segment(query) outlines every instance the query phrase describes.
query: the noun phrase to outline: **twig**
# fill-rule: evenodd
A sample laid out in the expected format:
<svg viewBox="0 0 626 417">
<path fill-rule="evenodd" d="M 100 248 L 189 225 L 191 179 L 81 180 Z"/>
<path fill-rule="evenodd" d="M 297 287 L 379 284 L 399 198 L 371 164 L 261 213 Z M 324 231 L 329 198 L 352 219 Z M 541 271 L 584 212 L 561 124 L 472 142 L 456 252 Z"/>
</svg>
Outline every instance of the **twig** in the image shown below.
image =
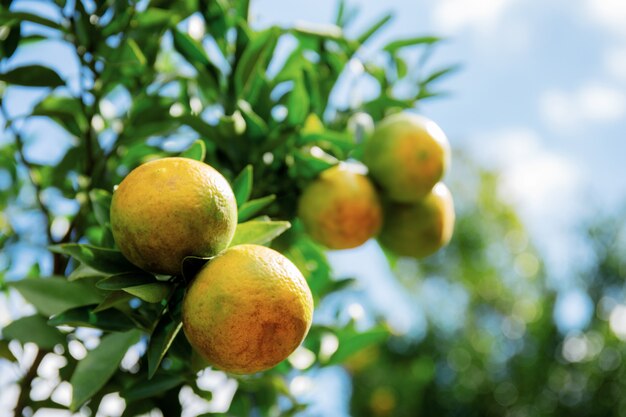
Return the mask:
<svg viewBox="0 0 626 417">
<path fill-rule="evenodd" d="M 32 382 L 37 375 L 37 370 L 43 359 L 49 351 L 39 349 L 33 362 L 22 378 L 19 384 L 20 389 L 20 393 L 14 409 L 14 417 L 23 417 L 24 408 L 27 406 L 29 399 L 30 389 Z"/>
</svg>

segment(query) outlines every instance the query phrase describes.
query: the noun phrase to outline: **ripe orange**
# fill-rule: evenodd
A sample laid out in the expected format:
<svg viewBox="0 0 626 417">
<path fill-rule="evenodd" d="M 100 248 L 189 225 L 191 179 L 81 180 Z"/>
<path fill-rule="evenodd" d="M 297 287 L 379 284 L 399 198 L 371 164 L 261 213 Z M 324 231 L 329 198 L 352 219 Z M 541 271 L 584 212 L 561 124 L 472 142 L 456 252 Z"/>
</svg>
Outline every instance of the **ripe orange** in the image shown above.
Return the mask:
<svg viewBox="0 0 626 417">
<path fill-rule="evenodd" d="M 123 254 L 133 263 L 143 269 L 157 273 L 178 275 L 184 256 L 213 256 L 226 248 L 232 239 L 237 223 L 237 208 L 233 191 L 224 177 L 209 165 L 188 158 L 172 157 L 148 162 L 134 169 L 119 185 L 113 195 L 111 210 L 111 225 L 114 239 Z"/>
<path fill-rule="evenodd" d="M 357 247 L 378 233 L 381 225 L 382 211 L 377 192 L 369 179 L 361 173 L 355 171 L 355 167 L 345 164 L 341 164 L 322 172 L 319 177 L 307 186 L 300 197 L 298 208 L 298 216 L 302 221 L 308 233 L 316 240 L 330 249 L 344 249 Z"/>
<path fill-rule="evenodd" d="M 455 217 L 452 195 L 446 186 L 442 183 L 438 183 L 428 195 L 416 203 L 408 204 L 391 203 L 385 206 L 384 225 L 378 239 L 383 246 L 402 256 L 408 256 L 416 258 L 423 258 L 434 253 L 449 242 L 453 232 Z"/>
<path fill-rule="evenodd" d="M 183 304 L 183 321 L 184 331 L 190 343 L 208 362 L 225 371 L 240 374 L 254 373 L 271 368 L 281 362 L 299 346 L 311 326 L 313 311 L 313 299 L 305 278 L 292 262 L 276 251 L 259 245 L 238 245 L 228 249 L 210 261 L 198 274 L 188 289 Z"/>
<path fill-rule="evenodd" d="M 385 118 L 376 128 L 373 135 L 365 142 L 363 161 L 368 167 L 371 175 L 391 200 L 405 203 L 416 202 L 427 194 L 437 182 L 441 180 L 449 164 L 450 156 L 449 143 L 444 133 L 436 123 L 422 116 L 406 113 L 400 113 Z"/>
</svg>

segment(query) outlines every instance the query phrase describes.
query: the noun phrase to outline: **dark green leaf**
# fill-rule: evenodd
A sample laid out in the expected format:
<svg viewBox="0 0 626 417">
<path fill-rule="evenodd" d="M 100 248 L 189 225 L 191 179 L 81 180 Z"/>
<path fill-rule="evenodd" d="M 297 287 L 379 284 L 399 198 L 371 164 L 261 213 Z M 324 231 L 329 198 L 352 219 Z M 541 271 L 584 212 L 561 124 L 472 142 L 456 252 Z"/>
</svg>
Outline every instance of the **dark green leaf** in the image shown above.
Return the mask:
<svg viewBox="0 0 626 417">
<path fill-rule="evenodd" d="M 21 33 L 21 24 L 17 24 L 12 26 L 9 25 L 5 27 L 9 32 L 5 39 L 0 41 L 0 53 L 2 57 L 9 58 L 14 54 L 18 47 L 22 38 Z"/>
<path fill-rule="evenodd" d="M 97 282 L 96 286 L 101 289 L 108 290 L 119 290 L 139 285 L 151 284 L 156 282 L 155 276 L 145 271 L 136 271 L 138 272 L 123 273 L 110 276 Z"/>
<path fill-rule="evenodd" d="M 230 245 L 230 246 L 234 246 L 242 244 L 266 244 L 280 235 L 291 227 L 290 223 L 286 221 L 249 221 L 244 223 L 238 224 L 235 235 Z"/>
<path fill-rule="evenodd" d="M 172 344 L 178 333 L 182 327 L 182 322 L 178 314 L 170 314 L 170 308 L 174 305 L 178 304 L 179 309 L 182 302 L 182 298 L 185 290 L 181 288 L 175 295 L 169 305 L 168 310 L 162 316 L 151 335 L 147 350 L 148 368 L 149 378 L 152 378 L 158 369 L 163 358 Z"/>
<path fill-rule="evenodd" d="M 140 333 L 136 330 L 132 330 L 124 333 L 116 333 L 103 337 L 98 347 L 88 353 L 86 357 L 78 363 L 77 367 L 70 380 L 73 390 L 73 396 L 70 407 L 73 412 L 79 409 L 87 400 L 91 398 L 104 386 L 117 370 L 120 363 L 128 349 L 133 345 L 139 341 Z"/>
<path fill-rule="evenodd" d="M 98 312 L 94 312 L 92 306 L 86 307 L 79 307 L 68 310 L 52 317 L 47 323 L 52 326 L 58 326 L 65 325 L 75 327 L 87 327 L 116 332 L 129 330 L 137 327 L 137 324 L 119 310 L 113 309 L 102 310 Z"/>
<path fill-rule="evenodd" d="M 86 129 L 88 124 L 81 105 L 78 99 L 72 97 L 54 96 L 47 96 L 34 107 L 32 114 L 36 116 L 45 116 L 49 117 L 72 134 L 80 137 Z"/>
<path fill-rule="evenodd" d="M 125 390 L 122 395 L 127 401 L 131 402 L 155 397 L 169 390 L 185 383 L 186 379 L 181 375 L 158 374 L 151 379 L 144 379 L 140 380 L 134 385 Z"/>
<path fill-rule="evenodd" d="M 13 21 L 15 22 L 26 21 L 33 23 L 39 24 L 50 28 L 59 30 L 63 30 L 63 27 L 59 24 L 53 21 L 37 15 L 31 13 L 25 12 L 21 12 L 5 10 L 0 12 L 0 26 L 2 26 Z"/>
<path fill-rule="evenodd" d="M 377 32 L 391 20 L 393 16 L 390 14 L 386 14 L 367 30 L 361 35 L 357 39 L 360 44 L 364 43 L 372 37 Z"/>
<path fill-rule="evenodd" d="M 82 263 L 99 271 L 105 272 L 113 274 L 127 272 L 138 271 L 139 269 L 128 261 L 119 251 L 103 248 L 95 247 L 90 245 L 84 244 L 68 243 L 70 244 L 64 244 L 49 246 L 52 252 L 68 255 L 76 259 Z"/>
<path fill-rule="evenodd" d="M 392 54 L 394 54 L 400 49 L 407 47 L 418 45 L 431 45 L 438 42 L 442 40 L 441 38 L 433 36 L 423 36 L 421 37 L 417 37 L 399 40 L 393 41 L 388 44 L 384 47 L 384 50 Z"/>
<path fill-rule="evenodd" d="M 237 206 L 240 207 L 249 199 L 252 190 L 253 178 L 253 169 L 252 165 L 247 165 L 238 175 L 233 182 L 233 190 L 236 198 Z"/>
<path fill-rule="evenodd" d="M 33 87 L 53 87 L 51 88 L 62 86 L 65 84 L 59 75 L 52 69 L 39 65 L 28 65 L 26 66 L 18 67 L 8 71 L 8 72 L 0 74 L 0 80 L 12 84 Z"/>
<path fill-rule="evenodd" d="M 257 34 L 253 40 L 248 43 L 235 70 L 234 76 L 236 92 L 238 98 L 246 98 L 254 89 L 254 85 L 260 81 L 265 73 L 265 69 L 276 46 L 280 32 L 279 28 L 270 28 Z"/>
<path fill-rule="evenodd" d="M 26 343 L 30 342 L 34 343 L 41 348 L 51 350 L 58 344 L 66 344 L 66 336 L 55 328 L 47 324 L 47 319 L 38 314 L 32 316 L 24 317 L 14 321 L 3 329 L 3 338 L 7 339 L 16 340 L 22 343 Z"/>
<path fill-rule="evenodd" d="M 188 149 L 181 153 L 181 157 L 189 158 L 198 161 L 204 161 L 206 154 L 206 146 L 203 140 L 196 140 Z"/>
<path fill-rule="evenodd" d="M 334 166 L 339 162 L 335 158 L 329 155 L 320 155 L 298 150 L 293 154 L 294 158 L 294 163 L 293 167 L 295 171 L 295 176 L 305 179 L 311 179 L 316 178 L 319 174 L 325 170 Z"/>
<path fill-rule="evenodd" d="M 2 358 L 8 360 L 12 362 L 17 362 L 17 358 L 14 355 L 9 348 L 9 341 L 7 340 L 0 340 L 0 358 Z M 8 339 L 8 336 L 4 336 L 7 337 Z"/>
<path fill-rule="evenodd" d="M 122 289 L 125 290 L 124 291 L 137 297 L 147 302 L 152 303 L 159 303 L 169 295 L 173 287 L 172 285 L 164 282 L 158 282 L 156 283 L 138 285 Z"/>
<path fill-rule="evenodd" d="M 92 189 L 89 194 L 92 205 L 96 219 L 100 225 L 104 227 L 108 227 L 110 223 L 110 208 L 112 197 L 111 193 L 107 191 L 100 189 Z"/>
<path fill-rule="evenodd" d="M 239 100 L 237 105 L 238 109 L 241 113 L 245 121 L 247 129 L 246 132 L 247 135 L 252 138 L 256 138 L 265 139 L 269 132 L 269 128 L 267 124 L 264 119 L 254 112 L 249 103 L 243 100 Z"/>
<path fill-rule="evenodd" d="M 115 291 L 111 291 L 101 303 L 93 309 L 93 312 L 96 313 L 121 305 L 128 303 L 134 296 L 122 290 Z"/>
<path fill-rule="evenodd" d="M 238 210 L 238 222 L 246 221 L 263 209 L 272 203 L 276 199 L 276 195 L 271 195 L 260 198 L 248 201 L 241 206 Z"/>
<path fill-rule="evenodd" d="M 43 315 L 50 316 L 75 307 L 98 303 L 103 299 L 103 295 L 93 286 L 93 283 L 84 280 L 71 282 L 62 278 L 50 277 L 51 278 L 25 279 L 9 283 L 10 287 L 14 288 Z"/>
<path fill-rule="evenodd" d="M 174 43 L 174 47 L 188 62 L 196 67 L 199 71 L 210 74 L 210 80 L 213 86 L 217 88 L 219 77 L 219 71 L 210 61 L 202 45 L 196 41 L 187 34 L 174 29 L 172 31 Z"/>
</svg>

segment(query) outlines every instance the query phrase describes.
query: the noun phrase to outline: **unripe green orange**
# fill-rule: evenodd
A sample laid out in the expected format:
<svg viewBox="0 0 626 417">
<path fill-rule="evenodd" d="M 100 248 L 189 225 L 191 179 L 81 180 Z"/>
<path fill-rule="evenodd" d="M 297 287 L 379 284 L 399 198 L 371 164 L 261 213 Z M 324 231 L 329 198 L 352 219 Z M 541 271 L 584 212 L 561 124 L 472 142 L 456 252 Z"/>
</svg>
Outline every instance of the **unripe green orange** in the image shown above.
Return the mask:
<svg viewBox="0 0 626 417">
<path fill-rule="evenodd" d="M 226 248 L 232 239 L 237 223 L 237 207 L 233 191 L 224 177 L 217 171 L 205 163 L 186 158 L 173 157 L 155 160 L 139 166 L 127 175 L 114 192 L 111 207 L 111 224 L 114 240 L 125 257 L 141 268 L 152 272 L 175 275 L 180 272 L 182 260 L 187 256 L 213 256 Z"/>
<path fill-rule="evenodd" d="M 378 238 L 381 244 L 398 255 L 418 258 L 423 258 L 434 253 L 450 242 L 453 232 L 455 219 L 455 215 L 452 195 L 446 186 L 442 183 L 438 183 L 427 196 L 415 203 L 407 204 L 389 202 L 385 207 L 383 228 Z"/>
<path fill-rule="evenodd" d="M 407 203 L 416 202 L 430 192 L 434 185 L 441 180 L 448 167 L 450 158 L 450 150 L 448 141 L 445 134 L 436 123 L 422 116 L 408 113 L 398 113 L 384 119 L 376 128 L 373 134 L 365 143 L 363 161 L 368 168 L 371 176 L 381 187 L 386 195 L 393 201 Z"/>
</svg>

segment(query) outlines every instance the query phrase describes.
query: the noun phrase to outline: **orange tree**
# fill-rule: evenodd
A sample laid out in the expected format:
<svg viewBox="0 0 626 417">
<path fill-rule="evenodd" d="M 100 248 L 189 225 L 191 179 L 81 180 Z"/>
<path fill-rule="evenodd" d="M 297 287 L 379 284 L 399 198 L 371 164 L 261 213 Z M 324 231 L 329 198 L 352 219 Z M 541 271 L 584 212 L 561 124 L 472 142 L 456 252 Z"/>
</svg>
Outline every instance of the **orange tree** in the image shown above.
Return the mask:
<svg viewBox="0 0 626 417">
<path fill-rule="evenodd" d="M 341 2 L 334 25 L 255 28 L 248 20 L 248 0 L 54 1 L 39 9 L 24 7 L 20 1 L 0 1 L 0 96 L 4 129 L 0 150 L 2 179 L 0 237 L 3 253 L 0 281 L 8 298 L 19 294 L 35 309 L 5 324 L 0 345 L 3 358 L 15 362 L 14 350 L 36 345 L 36 354 L 20 381 L 15 416 L 47 408 L 65 408 L 95 413 L 105 395 L 116 392 L 125 400 L 124 417 L 159 409 L 166 416 L 180 415 L 179 393 L 185 385 L 207 400 L 212 393 L 196 383 L 197 373 L 206 366 L 196 355 L 181 330 L 182 301 L 188 284 L 208 258 L 188 256 L 173 276 L 157 275 L 138 269 L 120 253 L 111 229 L 110 207 L 114 188 L 132 170 L 146 161 L 171 156 L 182 156 L 207 163 L 220 172 L 231 184 L 238 208 L 238 224 L 233 242 L 270 245 L 287 257 L 304 273 L 316 304 L 353 282 L 333 276 L 323 248 L 307 236 L 296 215 L 300 192 L 323 171 L 342 161 L 362 155 L 359 143 L 367 128 L 361 121 L 367 113 L 376 121 L 391 113 L 415 107 L 420 100 L 435 96 L 434 83 L 454 68 L 448 67 L 424 73 L 421 66 L 441 39 L 429 36 L 393 40 L 371 55 L 361 48 L 392 19 L 385 15 L 355 38 L 343 34 L 356 13 Z M 238 387 L 230 406 L 231 415 L 293 414 L 304 408 L 286 387 L 286 381 L 304 370 L 287 359 L 269 371 L 237 379 Z M 389 335 L 383 325 L 357 331 L 352 324 L 325 326 L 313 324 L 303 346 L 315 356 L 304 368 L 334 365 Z M 340 108 L 330 97 L 342 75 L 350 77 L 348 63 L 362 64 L 365 76 L 378 84 L 378 93 L 367 101 Z M 73 392 L 70 403 L 29 395 L 39 366 L 48 354 L 64 357 L 55 383 L 69 382 Z M 51 53 L 60 47 L 74 59 L 55 68 L 37 63 L 25 65 L 14 59 L 24 52 Z M 61 126 L 66 145 L 47 144 L 45 137 L 31 135 L 30 124 L 43 121 Z M 15 113 L 14 99 L 27 90 L 40 96 L 24 113 Z M 64 151 L 57 160 L 36 159 L 28 152 L 34 147 Z M 328 334 L 336 336 L 339 346 L 330 354 L 320 355 L 321 341 Z M 403 53 L 409 49 L 422 54 L 418 69 L 409 64 Z M 130 347 L 140 354 L 133 363 L 120 365 Z M 410 86 L 400 97 L 393 94 L 399 80 Z M 71 354 L 77 348 L 87 346 L 86 356 Z M 87 342 L 84 328 L 95 329 Z M 29 226 L 17 225 L 19 215 Z M 38 254 L 25 261 L 23 254 Z"/>
</svg>

